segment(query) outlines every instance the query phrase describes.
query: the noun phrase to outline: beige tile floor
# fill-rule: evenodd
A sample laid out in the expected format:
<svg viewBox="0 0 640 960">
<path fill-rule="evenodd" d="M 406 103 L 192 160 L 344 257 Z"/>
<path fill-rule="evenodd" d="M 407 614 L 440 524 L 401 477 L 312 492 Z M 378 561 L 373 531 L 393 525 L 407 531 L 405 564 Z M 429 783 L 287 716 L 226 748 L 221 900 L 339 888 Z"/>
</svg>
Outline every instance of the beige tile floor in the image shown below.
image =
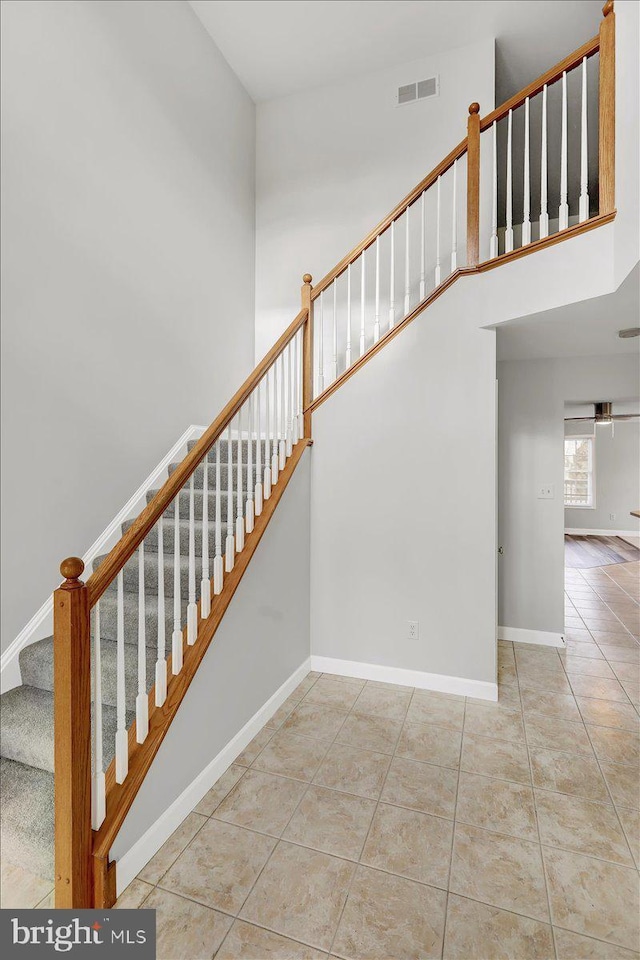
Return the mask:
<svg viewBox="0 0 640 960">
<path fill-rule="evenodd" d="M 351 960 L 419 960 L 442 957 L 459 960 L 630 960 L 640 958 L 638 866 L 640 862 L 639 716 L 639 563 L 566 572 L 566 650 L 499 642 L 499 704 L 311 673 L 122 895 L 117 905 L 157 909 L 158 957 L 166 960 L 344 958 Z"/>
</svg>

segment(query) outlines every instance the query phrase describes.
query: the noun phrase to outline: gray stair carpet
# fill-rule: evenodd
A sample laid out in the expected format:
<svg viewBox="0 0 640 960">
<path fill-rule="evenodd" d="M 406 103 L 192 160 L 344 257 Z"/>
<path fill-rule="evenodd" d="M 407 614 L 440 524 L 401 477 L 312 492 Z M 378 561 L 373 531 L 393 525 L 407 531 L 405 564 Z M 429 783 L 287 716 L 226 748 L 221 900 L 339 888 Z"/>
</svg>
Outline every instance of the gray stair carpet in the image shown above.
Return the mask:
<svg viewBox="0 0 640 960">
<path fill-rule="evenodd" d="M 24 648 L 20 654 L 22 685 L 0 696 L 0 817 L 3 862 L 13 863 L 50 880 L 53 876 L 53 828 L 54 818 L 53 637 L 45 638 Z M 174 620 L 175 504 L 166 510 L 163 523 L 164 560 L 159 570 L 157 525 L 144 541 L 144 571 L 146 602 L 144 607 L 146 676 L 143 686 L 149 692 L 154 682 L 160 616 L 164 619 L 167 655 L 170 651 Z M 103 718 L 103 750 L 106 769 L 114 754 L 116 724 L 117 590 L 115 581 L 100 599 L 100 634 Z M 134 718 L 138 681 L 139 566 L 137 553 L 123 568 L 125 691 L 128 726 Z M 190 483 L 186 484 L 178 497 L 179 521 L 180 617 L 184 627 L 188 600 L 188 567 Z M 196 597 L 200 595 L 204 471 L 201 465 L 194 476 L 196 579 Z M 209 554 L 212 562 L 215 551 L 215 461 L 209 460 L 208 481 Z M 227 442 L 222 442 L 220 535 L 223 553 L 227 534 Z M 160 574 L 164 579 L 165 597 L 163 610 L 158 610 L 157 589 Z M 247 447 L 244 443 L 242 476 L 245 493 L 248 473 Z M 232 474 L 235 492 L 237 473 L 237 450 L 234 442 Z M 105 558 L 99 556 L 92 564 L 95 570 Z M 234 494 L 232 503 L 234 519 L 238 504 Z M 123 534 L 132 525 L 131 519 L 122 525 Z M 253 477 L 255 473 L 256 444 L 253 449 Z M 148 491 L 148 502 L 156 491 Z M 96 622 L 92 616 L 92 638 Z M 171 464 L 171 474 L 179 464 Z"/>
</svg>

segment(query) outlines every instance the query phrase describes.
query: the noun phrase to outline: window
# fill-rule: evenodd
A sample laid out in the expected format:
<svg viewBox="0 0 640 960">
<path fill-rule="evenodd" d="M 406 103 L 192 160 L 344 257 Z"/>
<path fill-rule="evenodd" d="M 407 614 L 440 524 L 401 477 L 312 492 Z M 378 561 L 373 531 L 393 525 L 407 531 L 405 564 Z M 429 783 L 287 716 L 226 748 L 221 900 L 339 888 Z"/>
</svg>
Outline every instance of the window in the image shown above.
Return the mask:
<svg viewBox="0 0 640 960">
<path fill-rule="evenodd" d="M 577 436 L 565 438 L 564 453 L 564 505 L 568 507 L 595 508 L 594 455 L 594 436 Z"/>
</svg>

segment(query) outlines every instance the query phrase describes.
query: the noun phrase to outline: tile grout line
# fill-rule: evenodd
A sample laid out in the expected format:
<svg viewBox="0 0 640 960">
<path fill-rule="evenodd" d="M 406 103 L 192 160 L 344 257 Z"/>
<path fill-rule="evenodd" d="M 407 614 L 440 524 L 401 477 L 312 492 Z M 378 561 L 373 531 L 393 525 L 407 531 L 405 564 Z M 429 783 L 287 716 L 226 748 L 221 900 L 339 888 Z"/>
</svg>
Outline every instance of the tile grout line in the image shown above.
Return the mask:
<svg viewBox="0 0 640 960">
<path fill-rule="evenodd" d="M 411 688 L 412 691 L 407 706 L 395 744 L 393 752 L 390 756 L 386 772 L 382 782 L 371 820 L 361 847 L 357 863 L 354 869 L 349 883 L 347 887 L 346 895 L 334 932 L 328 951 L 328 955 L 332 954 L 334 945 L 338 932 L 361 861 L 372 827 L 380 805 L 381 799 L 396 753 L 397 748 L 406 720 L 407 715 L 415 694 L 415 688 Z M 353 710 L 357 702 L 357 698 L 351 710 Z"/>
<path fill-rule="evenodd" d="M 585 722 L 584 726 L 601 776 L 605 784 L 605 788 L 608 792 L 615 815 L 623 837 L 627 846 L 628 851 L 631 856 L 632 865 L 635 865 L 636 871 L 640 871 L 640 863 L 637 862 L 632 849 L 631 844 L 620 818 L 615 801 L 608 782 L 603 772 L 600 759 L 597 754 L 589 729 L 589 725 Z M 602 650 L 606 663 L 610 662 Z M 600 649 L 599 643 L 595 640 L 599 649 Z M 615 728 L 603 728 L 606 729 L 617 729 Z M 599 726 L 596 723 L 592 726 Z M 593 636 L 590 629 L 589 633 Z M 619 764 L 621 767 L 626 765 Z M 608 762 L 613 763 L 610 759 Z"/>
<path fill-rule="evenodd" d="M 539 853 L 545 890 L 552 944 L 555 958 L 558 960 L 558 953 L 555 936 L 554 927 L 554 918 L 551 907 L 551 901 L 547 876 L 546 864 L 543 855 L 537 807 L 535 797 L 533 775 L 533 771 L 527 733 L 527 727 L 523 712 L 523 726 L 526 751 L 530 769 L 531 783 L 531 790 L 538 842 Z M 516 679 L 520 690 L 520 684 L 517 657 L 516 658 Z"/>
<path fill-rule="evenodd" d="M 444 910 L 444 920 L 443 925 L 441 957 L 444 957 L 447 929 L 447 923 L 449 900 L 451 893 L 451 878 L 453 863 L 453 855 L 456 837 L 457 811 L 462 762 L 462 755 L 464 742 L 466 722 L 467 698 L 465 697 L 463 703 L 463 716 L 458 765 L 453 813 L 453 827 L 452 831 L 448 873 L 447 874 L 447 885 Z"/>
</svg>

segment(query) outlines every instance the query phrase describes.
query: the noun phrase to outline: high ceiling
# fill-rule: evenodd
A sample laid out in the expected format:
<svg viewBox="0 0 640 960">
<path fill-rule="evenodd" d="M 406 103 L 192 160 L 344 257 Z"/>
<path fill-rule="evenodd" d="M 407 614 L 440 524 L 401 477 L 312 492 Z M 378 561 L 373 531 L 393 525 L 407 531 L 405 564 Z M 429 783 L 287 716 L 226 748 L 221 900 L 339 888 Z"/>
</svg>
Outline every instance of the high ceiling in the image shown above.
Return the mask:
<svg viewBox="0 0 640 960">
<path fill-rule="evenodd" d="M 194 10 L 253 99 L 258 102 L 317 87 L 470 44 L 482 38 L 496 37 L 496 103 L 504 100 L 597 32 L 603 0 L 444 0 L 277 0 L 188 0 Z"/>
<path fill-rule="evenodd" d="M 640 378 L 640 338 L 622 339 L 618 337 L 618 330 L 638 326 L 640 322 L 640 268 L 638 264 L 616 292 L 606 296 L 575 303 L 500 325 L 497 334 L 497 352 L 499 360 L 620 355 L 635 355 L 638 359 L 639 382 Z"/>
</svg>

